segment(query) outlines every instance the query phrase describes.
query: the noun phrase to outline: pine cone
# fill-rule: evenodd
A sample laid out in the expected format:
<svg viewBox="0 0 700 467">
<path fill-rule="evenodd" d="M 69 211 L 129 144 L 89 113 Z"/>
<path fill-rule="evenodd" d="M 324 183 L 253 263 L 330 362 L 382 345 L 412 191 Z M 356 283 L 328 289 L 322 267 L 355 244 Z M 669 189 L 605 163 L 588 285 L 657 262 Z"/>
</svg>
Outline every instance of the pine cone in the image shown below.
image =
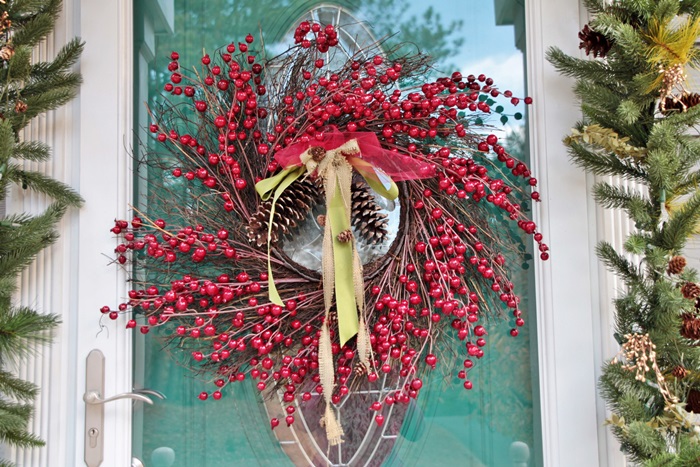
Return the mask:
<svg viewBox="0 0 700 467">
<path fill-rule="evenodd" d="M 678 365 L 672 370 L 672 374 L 674 377 L 678 379 L 682 379 L 686 377 L 688 373 L 687 369 L 680 365 Z"/>
<path fill-rule="evenodd" d="M 9 60 L 13 57 L 15 52 L 14 48 L 11 44 L 7 44 L 0 48 L 0 60 L 8 61 Z"/>
<path fill-rule="evenodd" d="M 353 240 L 353 236 L 352 231 L 348 229 L 341 232 L 337 235 L 337 240 L 342 243 L 346 243 L 351 241 Z"/>
<path fill-rule="evenodd" d="M 685 258 L 682 256 L 673 256 L 669 261 L 667 270 L 668 274 L 674 275 L 682 273 L 687 263 Z"/>
<path fill-rule="evenodd" d="M 15 105 L 14 109 L 16 113 L 24 113 L 28 109 L 28 105 L 24 102 L 20 100 L 18 100 L 15 104 Z"/>
<path fill-rule="evenodd" d="M 700 391 L 695 389 L 691 389 L 688 394 L 687 399 L 687 403 L 686 410 L 695 413 L 700 413 Z"/>
<path fill-rule="evenodd" d="M 700 340 L 700 320 L 695 315 L 688 313 L 682 314 L 682 324 L 680 334 L 684 337 L 691 340 Z"/>
<path fill-rule="evenodd" d="M 602 34 L 591 30 L 587 24 L 582 28 L 584 29 L 577 34 L 581 42 L 578 48 L 585 49 L 586 55 L 588 55 L 592 52 L 594 57 L 599 57 L 604 58 L 611 48 L 614 42 Z"/>
<path fill-rule="evenodd" d="M 700 103 L 700 94 L 696 93 L 688 93 L 686 92 L 679 96 L 674 95 L 664 98 L 659 104 L 659 109 L 662 113 L 667 114 L 675 111 L 684 112 Z"/>
<path fill-rule="evenodd" d="M 319 193 L 314 183 L 306 179 L 302 181 L 296 181 L 285 190 L 279 198 L 276 203 L 271 235 L 271 243 L 276 243 L 281 236 L 288 235 L 305 219 L 312 208 L 319 201 Z M 273 201 L 269 200 L 260 204 L 257 211 L 249 220 L 247 228 L 249 241 L 260 247 L 267 243 L 268 225 Z"/>
<path fill-rule="evenodd" d="M 367 375 L 369 371 L 367 367 L 363 364 L 361 362 L 357 362 L 359 363 L 355 364 L 354 369 L 353 371 L 355 375 L 360 377 L 365 376 Z"/>
<path fill-rule="evenodd" d="M 681 288 L 681 292 L 683 296 L 687 299 L 694 299 L 700 296 L 700 287 L 698 284 L 691 282 L 686 282 Z"/>
<path fill-rule="evenodd" d="M 354 182 L 352 186 L 352 225 L 358 235 L 370 244 L 374 244 L 381 243 L 387 235 L 387 224 L 388 222 L 386 214 L 381 213 L 381 208 L 377 203 L 368 186 L 362 182 Z"/>
</svg>

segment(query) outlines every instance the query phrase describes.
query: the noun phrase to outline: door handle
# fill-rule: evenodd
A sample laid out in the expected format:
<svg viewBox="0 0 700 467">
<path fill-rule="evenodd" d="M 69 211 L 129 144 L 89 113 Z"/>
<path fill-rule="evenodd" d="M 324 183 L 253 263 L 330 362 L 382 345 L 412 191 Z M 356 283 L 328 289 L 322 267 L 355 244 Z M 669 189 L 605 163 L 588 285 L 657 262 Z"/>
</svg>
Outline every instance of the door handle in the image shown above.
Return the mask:
<svg viewBox="0 0 700 467">
<path fill-rule="evenodd" d="M 104 363 L 105 359 L 103 354 L 99 349 L 94 349 L 89 354 L 86 360 L 86 385 L 83 399 L 86 404 L 85 413 L 85 437 L 84 460 L 87 467 L 98 467 L 102 464 L 104 455 L 104 404 L 115 400 L 126 399 L 138 400 L 149 404 L 154 404 L 150 396 L 165 399 L 164 395 L 158 391 L 147 389 L 136 389 L 131 392 L 119 394 L 108 398 L 104 398 L 104 388 L 105 372 Z"/>
<path fill-rule="evenodd" d="M 153 401 L 147 396 L 135 393 L 125 393 L 121 394 L 105 399 L 103 399 L 97 391 L 89 391 L 84 394 L 83 399 L 87 404 L 94 405 L 102 404 L 113 401 L 121 399 L 132 399 L 141 401 L 149 404 L 153 404 Z"/>
</svg>

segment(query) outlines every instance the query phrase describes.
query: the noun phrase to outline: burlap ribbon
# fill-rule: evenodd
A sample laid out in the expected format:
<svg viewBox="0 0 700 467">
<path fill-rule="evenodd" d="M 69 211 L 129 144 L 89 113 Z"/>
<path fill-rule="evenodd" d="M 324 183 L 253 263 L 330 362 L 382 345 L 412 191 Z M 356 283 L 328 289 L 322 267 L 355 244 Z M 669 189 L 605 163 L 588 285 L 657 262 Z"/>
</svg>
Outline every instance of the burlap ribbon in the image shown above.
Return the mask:
<svg viewBox="0 0 700 467">
<path fill-rule="evenodd" d="M 398 188 L 390 175 L 384 170 L 361 156 L 374 152 L 374 162 L 385 165 L 401 179 L 421 178 L 433 175 L 434 169 L 430 165 L 381 149 L 375 135 L 371 133 L 356 133 L 349 139 L 346 134 L 331 130 L 328 136 L 316 146 L 313 142 L 288 148 L 275 158 L 286 168 L 275 176 L 256 183 L 256 189 L 263 199 L 268 199 L 272 194 L 272 203 L 268 228 L 268 289 L 271 302 L 283 305 L 274 282 L 269 253 L 271 232 L 277 198 L 295 181 L 301 177 L 313 174 L 321 178 L 325 190 L 326 220 L 324 229 L 322 263 L 322 275 L 324 295 L 325 317 L 319 341 L 319 374 L 326 403 L 325 415 L 323 421 L 330 446 L 342 442 L 343 430 L 334 413 L 331 403 L 335 377 L 328 317 L 334 298 L 337 312 L 340 346 L 357 334 L 357 351 L 360 363 L 369 369 L 371 348 L 364 317 L 364 286 L 362 266 L 351 232 L 351 187 L 354 167 L 378 194 L 390 200 L 398 198 Z M 404 164 L 399 170 L 397 164 Z M 390 157 L 380 159 L 380 155 Z"/>
</svg>

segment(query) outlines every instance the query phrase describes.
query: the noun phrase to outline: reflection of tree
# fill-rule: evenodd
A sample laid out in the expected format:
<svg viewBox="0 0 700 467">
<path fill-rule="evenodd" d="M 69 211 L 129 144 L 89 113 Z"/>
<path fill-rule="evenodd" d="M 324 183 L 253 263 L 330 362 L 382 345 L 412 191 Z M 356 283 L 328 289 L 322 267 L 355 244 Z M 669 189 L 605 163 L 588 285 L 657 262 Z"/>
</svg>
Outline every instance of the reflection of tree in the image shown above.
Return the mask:
<svg viewBox="0 0 700 467">
<path fill-rule="evenodd" d="M 526 126 L 514 126 L 510 132 L 506 136 L 503 142 L 503 145 L 511 156 L 519 160 L 527 160 L 526 153 Z"/>
<path fill-rule="evenodd" d="M 313 8 L 322 4 L 342 7 L 362 21 L 367 21 L 377 38 L 394 35 L 389 41 L 394 43 L 407 41 L 417 45 L 421 50 L 434 57 L 435 62 L 443 66 L 464 42 L 461 33 L 464 21 L 458 20 L 447 21 L 430 6 L 418 14 L 410 13 L 410 0 L 339 0 L 330 2 L 301 0 L 210 0 L 198 2 L 190 2 L 186 0 L 175 0 L 175 33 L 160 36 L 157 44 L 155 70 L 164 71 L 171 50 L 178 50 L 182 56 L 194 59 L 204 51 L 210 52 L 232 41 L 236 42 L 249 33 L 256 35 L 262 30 L 265 42 L 269 44 L 279 42 L 293 26 L 295 21 Z"/>
<path fill-rule="evenodd" d="M 408 15 L 410 0 L 365 0 L 361 2 L 363 17 L 372 18 L 369 22 L 378 38 L 387 35 L 398 34 L 391 38 L 390 43 L 409 42 L 416 45 L 419 49 L 432 57 L 439 68 L 451 68 L 450 59 L 464 43 L 464 38 L 461 32 L 463 25 L 463 20 L 444 21 L 440 13 L 436 13 L 432 6 L 427 8 L 419 15 Z M 377 11 L 387 12 L 380 15 L 372 14 Z"/>
</svg>

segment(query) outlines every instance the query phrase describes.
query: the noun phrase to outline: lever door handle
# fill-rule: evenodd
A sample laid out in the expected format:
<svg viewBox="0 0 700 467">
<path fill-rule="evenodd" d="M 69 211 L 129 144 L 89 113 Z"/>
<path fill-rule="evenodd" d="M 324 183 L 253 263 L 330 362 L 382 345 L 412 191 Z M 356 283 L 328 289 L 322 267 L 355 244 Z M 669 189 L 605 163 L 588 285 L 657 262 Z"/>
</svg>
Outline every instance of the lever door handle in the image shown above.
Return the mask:
<svg viewBox="0 0 700 467">
<path fill-rule="evenodd" d="M 161 392 L 156 390 L 143 388 L 136 389 L 137 388 L 133 389 L 133 393 L 138 394 L 144 394 L 154 396 L 158 398 L 163 400 L 167 399 L 165 395 Z"/>
<path fill-rule="evenodd" d="M 109 398 L 103 399 L 98 391 L 89 391 L 84 394 L 83 399 L 87 404 L 95 405 L 99 404 L 103 404 L 109 402 L 121 399 L 132 399 L 141 401 L 149 404 L 153 404 L 153 401 L 148 397 L 144 395 L 136 393 L 123 393 Z"/>
<path fill-rule="evenodd" d="M 158 391 L 147 389 L 134 389 L 130 392 L 120 394 L 107 398 L 103 396 L 105 389 L 105 369 L 104 365 L 105 359 L 103 354 L 99 349 L 94 349 L 89 354 L 86 361 L 86 372 L 85 391 L 83 398 L 86 405 L 85 410 L 85 438 L 84 459 L 87 467 L 98 467 L 102 464 L 104 455 L 104 404 L 115 400 L 126 399 L 138 400 L 148 404 L 153 404 L 152 396 L 165 400 L 164 395 Z"/>
</svg>

